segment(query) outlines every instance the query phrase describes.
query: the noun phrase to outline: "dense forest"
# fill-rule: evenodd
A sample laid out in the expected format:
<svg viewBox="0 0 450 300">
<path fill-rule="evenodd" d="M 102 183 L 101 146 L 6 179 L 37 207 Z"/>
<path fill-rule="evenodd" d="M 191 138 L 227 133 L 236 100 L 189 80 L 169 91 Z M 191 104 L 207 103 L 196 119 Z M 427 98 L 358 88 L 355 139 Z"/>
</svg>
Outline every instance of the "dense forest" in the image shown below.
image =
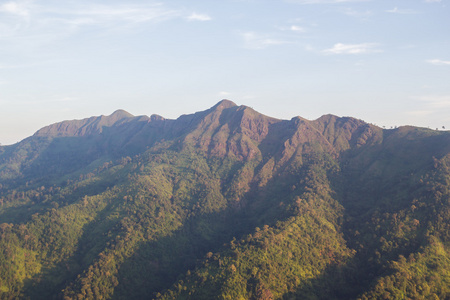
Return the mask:
<svg viewBox="0 0 450 300">
<path fill-rule="evenodd" d="M 265 116 L 248 107 L 224 100 L 207 110 L 170 120 L 157 115 L 135 117 L 124 111 L 117 111 L 111 115 L 58 123 L 43 128 L 30 137 L 13 146 L 0 146 L 0 299 L 370 299 L 450 299 L 450 132 L 407 126 L 386 130 L 354 118 L 326 115 L 313 121 L 297 117 L 285 121 Z"/>
</svg>

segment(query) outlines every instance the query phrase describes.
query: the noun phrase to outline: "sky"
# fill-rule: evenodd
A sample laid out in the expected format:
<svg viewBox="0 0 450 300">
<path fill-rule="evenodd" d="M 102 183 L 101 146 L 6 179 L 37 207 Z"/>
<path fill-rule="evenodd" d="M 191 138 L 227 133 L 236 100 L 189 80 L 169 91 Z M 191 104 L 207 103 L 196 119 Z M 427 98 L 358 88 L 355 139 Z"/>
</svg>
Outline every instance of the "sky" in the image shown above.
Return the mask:
<svg viewBox="0 0 450 300">
<path fill-rule="evenodd" d="M 442 130 L 450 127 L 450 0 L 202 0 L 180 1 L 129 0 L 125 1 L 71 0 L 0 0 L 0 144 L 6 145 L 15 143 L 31 135 L 43 126 L 62 121 L 110 114 L 120 108 L 136 115 L 157 114 L 170 119 L 210 108 L 222 99 L 229 99 L 240 105 L 247 105 L 263 114 L 282 119 L 299 116 L 312 120 L 326 114 L 354 117 L 385 128 L 410 125 Z"/>
</svg>

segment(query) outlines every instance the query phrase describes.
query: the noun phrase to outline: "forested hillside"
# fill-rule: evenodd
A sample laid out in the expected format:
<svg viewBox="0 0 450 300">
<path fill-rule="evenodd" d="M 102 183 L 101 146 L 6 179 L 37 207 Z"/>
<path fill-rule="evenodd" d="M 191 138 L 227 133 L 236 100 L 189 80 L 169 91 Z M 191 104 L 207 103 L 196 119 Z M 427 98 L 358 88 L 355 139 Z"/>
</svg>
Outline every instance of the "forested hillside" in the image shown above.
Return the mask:
<svg viewBox="0 0 450 300">
<path fill-rule="evenodd" d="M 265 116 L 248 107 L 224 100 L 207 110 L 170 120 L 157 115 L 135 117 L 124 111 L 117 111 L 111 115 L 63 122 L 46 127 L 16 145 L 0 147 L 0 299 L 362 299 L 450 299 L 450 133 L 415 127 L 403 127 L 386 130 L 353 118 L 327 115 L 313 121 L 297 117 L 285 121 Z"/>
</svg>

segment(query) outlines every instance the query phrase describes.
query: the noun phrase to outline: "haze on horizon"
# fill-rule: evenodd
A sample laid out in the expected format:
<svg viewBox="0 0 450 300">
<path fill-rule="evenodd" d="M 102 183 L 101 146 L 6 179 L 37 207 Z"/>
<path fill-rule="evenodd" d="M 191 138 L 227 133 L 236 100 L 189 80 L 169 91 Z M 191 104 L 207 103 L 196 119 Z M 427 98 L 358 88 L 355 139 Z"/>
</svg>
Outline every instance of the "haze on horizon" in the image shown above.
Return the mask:
<svg viewBox="0 0 450 300">
<path fill-rule="evenodd" d="M 32 134 L 42 127 L 60 121 L 109 114 L 118 109 L 123 109 L 135 115 L 158 114 L 166 118 L 176 118 L 183 113 L 203 110 L 226 98 L 270 116 L 286 119 L 299 115 L 309 120 L 329 113 L 341 116 L 350 116 L 388 128 L 392 126 L 411 125 L 434 128 L 450 127 L 450 24 L 448 0 L 381 1 L 369 0 L 228 0 L 213 2 L 193 0 L 186 3 L 178 0 L 160 1 L 62 1 L 15 0 L 0 2 L 0 144 L 12 144 Z"/>
</svg>

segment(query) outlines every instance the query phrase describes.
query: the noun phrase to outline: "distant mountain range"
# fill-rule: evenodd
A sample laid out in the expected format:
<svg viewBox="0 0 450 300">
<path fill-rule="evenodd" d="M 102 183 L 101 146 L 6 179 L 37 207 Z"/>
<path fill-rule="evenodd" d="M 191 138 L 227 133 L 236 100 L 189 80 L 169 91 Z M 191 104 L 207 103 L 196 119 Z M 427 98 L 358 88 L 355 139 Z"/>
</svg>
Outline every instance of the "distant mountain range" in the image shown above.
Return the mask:
<svg viewBox="0 0 450 300">
<path fill-rule="evenodd" d="M 312 121 L 298 117 L 282 120 L 262 115 L 249 107 L 222 100 L 210 109 L 170 120 L 157 115 L 136 117 L 120 109 L 111 115 L 56 123 L 43 128 L 17 144 L 0 147 L 0 299 L 368 299 L 450 299 L 450 132 L 407 126 L 386 130 L 354 118 L 326 115 Z"/>
</svg>

